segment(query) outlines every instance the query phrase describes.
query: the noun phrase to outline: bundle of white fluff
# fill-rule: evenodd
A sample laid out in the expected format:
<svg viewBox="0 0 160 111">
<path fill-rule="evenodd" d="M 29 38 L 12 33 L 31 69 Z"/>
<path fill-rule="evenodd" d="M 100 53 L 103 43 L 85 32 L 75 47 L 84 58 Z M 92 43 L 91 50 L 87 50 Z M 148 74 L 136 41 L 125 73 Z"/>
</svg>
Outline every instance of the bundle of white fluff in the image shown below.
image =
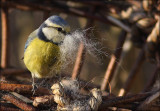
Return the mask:
<svg viewBox="0 0 160 111">
<path fill-rule="evenodd" d="M 107 56 L 109 55 L 105 52 L 101 50 L 104 48 L 100 47 L 102 48 L 97 48 L 97 46 L 101 45 L 100 42 L 94 41 L 93 41 L 92 37 L 89 37 L 91 39 L 88 39 L 89 34 L 87 36 L 86 33 L 88 30 L 77 30 L 75 31 L 70 34 L 66 35 L 66 36 L 62 44 L 61 46 L 60 44 L 60 57 L 61 55 L 60 63 L 62 63 L 62 67 L 61 67 L 62 69 L 66 68 L 67 65 L 70 64 L 74 63 L 80 43 L 83 43 L 85 48 L 86 48 L 86 51 L 91 55 L 96 58 L 97 62 L 98 62 L 98 55 L 99 55 L 103 54 Z"/>
</svg>

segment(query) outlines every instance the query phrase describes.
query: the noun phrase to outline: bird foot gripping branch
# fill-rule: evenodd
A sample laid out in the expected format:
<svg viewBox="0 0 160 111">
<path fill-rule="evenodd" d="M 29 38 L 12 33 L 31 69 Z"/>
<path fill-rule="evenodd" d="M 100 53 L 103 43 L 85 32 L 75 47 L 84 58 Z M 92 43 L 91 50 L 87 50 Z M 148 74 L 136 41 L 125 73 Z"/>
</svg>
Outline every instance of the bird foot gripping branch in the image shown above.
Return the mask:
<svg viewBox="0 0 160 111">
<path fill-rule="evenodd" d="M 68 111 L 69 110 L 83 111 L 85 110 L 89 111 L 93 110 L 97 110 L 99 106 L 102 102 L 102 95 L 100 90 L 96 88 L 94 88 L 91 90 L 90 91 L 90 95 L 84 95 L 80 93 L 80 90 L 79 85 L 77 80 L 65 79 L 64 79 L 60 82 L 53 84 L 51 88 L 52 90 L 53 95 L 40 97 L 36 97 L 33 103 L 34 106 L 37 107 L 41 104 L 41 105 L 57 103 L 57 110 L 64 110 Z"/>
</svg>

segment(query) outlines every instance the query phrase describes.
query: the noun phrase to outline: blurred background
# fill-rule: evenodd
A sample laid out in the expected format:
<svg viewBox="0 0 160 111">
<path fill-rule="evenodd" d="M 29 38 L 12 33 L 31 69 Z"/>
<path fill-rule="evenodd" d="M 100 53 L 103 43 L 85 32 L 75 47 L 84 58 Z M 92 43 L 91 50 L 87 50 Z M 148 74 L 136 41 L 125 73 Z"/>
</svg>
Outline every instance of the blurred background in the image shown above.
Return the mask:
<svg viewBox="0 0 160 111">
<path fill-rule="evenodd" d="M 58 15 L 65 19 L 70 25 L 73 32 L 77 29 L 86 29 L 87 20 L 88 22 L 92 18 L 83 17 L 67 13 L 62 12 L 50 11 L 49 14 L 45 15 L 44 11 L 36 11 L 38 10 L 33 11 L 29 10 L 25 11 L 14 8 L 10 8 L 8 11 L 8 19 L 9 23 L 8 24 L 9 30 L 6 31 L 9 33 L 8 37 L 9 51 L 8 55 L 9 62 L 7 68 L 26 69 L 22 59 L 24 52 L 24 46 L 29 34 L 40 26 L 41 23 L 47 18 L 52 15 Z M 102 45 L 98 48 L 103 47 L 108 56 L 100 54 L 97 60 L 92 56 L 87 53 L 85 57 L 84 62 L 80 76 L 80 79 L 87 81 L 90 81 L 99 86 L 101 85 L 104 78 L 105 73 L 112 56 L 117 49 L 116 47 L 119 36 L 122 30 L 123 29 L 119 27 L 114 25 L 104 23 L 97 20 L 94 20 L 92 28 L 93 35 L 92 33 L 91 39 L 97 40 Z M 126 40 L 123 47 L 118 47 L 119 49 L 124 48 L 122 49 L 127 51 L 123 55 L 123 59 L 120 61 L 117 60 L 118 67 L 115 72 L 115 74 L 111 83 L 110 82 L 113 94 L 118 94 L 118 92 L 125 82 L 141 49 L 135 46 L 131 40 L 131 34 L 128 32 Z M 131 89 L 132 93 L 140 92 L 143 88 L 150 76 L 154 69 L 156 65 L 148 61 L 144 61 L 140 67 L 134 83 Z M 64 2 L 64 4 L 69 4 L 66 6 L 75 7 L 79 7 L 87 4 L 67 1 L 69 2 Z M 119 1 L 119 6 L 124 5 L 123 3 L 127 4 L 124 10 L 126 11 L 129 6 L 134 5 L 129 2 Z M 73 70 L 74 64 L 70 68 L 66 69 L 64 73 L 71 75 Z M 112 6 L 117 8 L 117 5 L 114 5 L 114 2 L 107 2 L 103 5 L 109 4 Z M 103 15 L 111 15 L 111 12 L 107 11 Z M 127 23 L 127 24 L 131 29 L 134 24 Z M 89 10 L 90 6 L 89 7 L 85 6 L 86 10 Z M 2 36 L 0 36 L 1 43 L 2 45 Z M 142 2 L 137 2 L 140 6 Z M 126 23 L 126 21 L 122 20 L 123 23 Z M 31 77 L 31 76 L 28 72 L 27 75 Z M 35 4 L 38 1 L 34 0 Z M 1 27 L 0 31 L 4 28 Z M 23 76 L 23 72 L 22 74 L 21 76 Z"/>
</svg>

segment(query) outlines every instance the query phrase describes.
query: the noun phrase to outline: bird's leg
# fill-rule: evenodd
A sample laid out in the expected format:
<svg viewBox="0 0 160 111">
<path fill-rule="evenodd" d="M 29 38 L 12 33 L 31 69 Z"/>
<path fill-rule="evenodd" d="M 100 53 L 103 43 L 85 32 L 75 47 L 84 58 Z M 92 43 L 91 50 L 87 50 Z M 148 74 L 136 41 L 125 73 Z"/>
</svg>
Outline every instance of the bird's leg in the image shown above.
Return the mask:
<svg viewBox="0 0 160 111">
<path fill-rule="evenodd" d="M 38 86 L 40 86 L 45 87 L 47 82 L 49 78 L 44 78 Z"/>
<path fill-rule="evenodd" d="M 62 80 L 62 78 L 61 74 L 56 73 L 54 77 L 57 79 Z"/>
<path fill-rule="evenodd" d="M 32 80 L 32 91 L 34 96 L 36 89 L 37 91 L 37 86 L 36 86 L 34 74 L 33 73 Z"/>
</svg>

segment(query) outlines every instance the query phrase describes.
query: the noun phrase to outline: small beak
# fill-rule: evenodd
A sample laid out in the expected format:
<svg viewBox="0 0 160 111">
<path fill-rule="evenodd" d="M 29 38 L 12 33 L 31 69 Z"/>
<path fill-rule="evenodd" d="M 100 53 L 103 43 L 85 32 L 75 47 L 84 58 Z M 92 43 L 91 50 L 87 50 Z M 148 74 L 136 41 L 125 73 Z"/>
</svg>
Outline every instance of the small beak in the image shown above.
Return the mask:
<svg viewBox="0 0 160 111">
<path fill-rule="evenodd" d="M 62 32 L 65 36 L 71 34 L 70 32 Z"/>
<path fill-rule="evenodd" d="M 66 35 L 72 34 L 70 32 L 66 32 L 65 36 Z"/>
</svg>

